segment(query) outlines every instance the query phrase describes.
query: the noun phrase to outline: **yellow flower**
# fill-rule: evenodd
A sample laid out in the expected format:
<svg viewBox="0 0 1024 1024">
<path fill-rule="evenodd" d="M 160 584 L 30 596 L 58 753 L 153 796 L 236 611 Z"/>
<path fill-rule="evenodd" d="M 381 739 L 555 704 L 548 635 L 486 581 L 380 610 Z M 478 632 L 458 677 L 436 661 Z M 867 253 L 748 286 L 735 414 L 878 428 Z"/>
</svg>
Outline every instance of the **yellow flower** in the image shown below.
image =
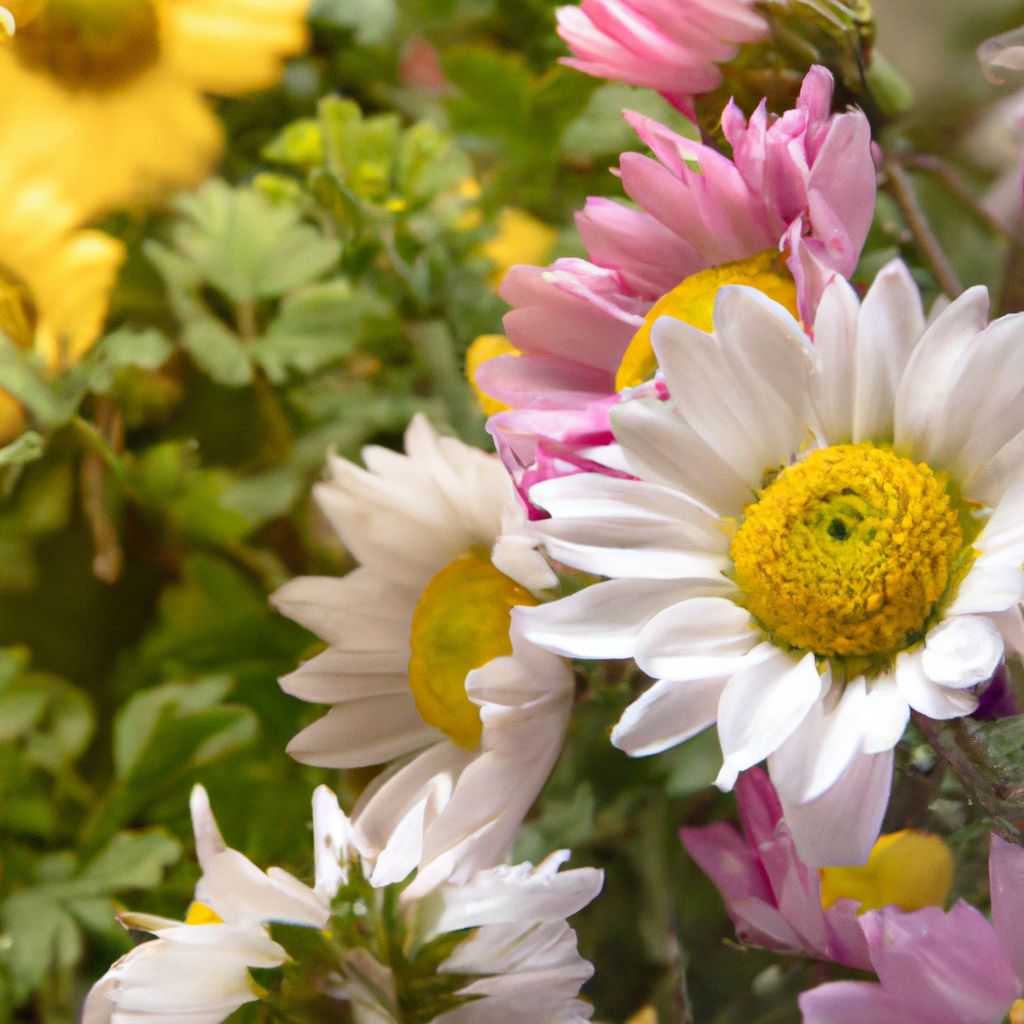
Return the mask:
<svg viewBox="0 0 1024 1024">
<path fill-rule="evenodd" d="M 0 39 L 13 37 L 17 27 L 26 25 L 40 13 L 49 0 L 6 0 L 5 4 L 0 7 Z"/>
<path fill-rule="evenodd" d="M 0 88 L 12 101 L 4 104 L 0 118 L 0 147 L 8 160 L 49 163 L 47 170 L 74 203 L 81 221 L 104 211 L 154 199 L 169 189 L 193 185 L 205 176 L 222 151 L 223 130 L 203 94 L 238 95 L 272 85 L 281 75 L 283 59 L 302 50 L 307 38 L 304 19 L 310 0 L 52 0 L 0 50 Z"/>
<path fill-rule="evenodd" d="M 482 246 L 482 251 L 495 264 L 491 279 L 493 286 L 497 287 L 511 267 L 517 264 L 544 264 L 550 255 L 557 237 L 556 230 L 525 211 L 517 208 L 503 208 L 499 214 L 497 222 L 498 232 Z"/>
<path fill-rule="evenodd" d="M 0 330 L 21 349 L 34 352 L 53 375 L 78 362 L 100 336 L 114 283 L 125 254 L 122 243 L 98 231 L 69 229 L 73 211 L 57 202 L 51 188 L 42 183 L 7 193 L 5 210 L 0 222 Z M 0 391 L 0 444 L 12 440 L 24 426 L 23 410 L 12 397 Z"/>
</svg>

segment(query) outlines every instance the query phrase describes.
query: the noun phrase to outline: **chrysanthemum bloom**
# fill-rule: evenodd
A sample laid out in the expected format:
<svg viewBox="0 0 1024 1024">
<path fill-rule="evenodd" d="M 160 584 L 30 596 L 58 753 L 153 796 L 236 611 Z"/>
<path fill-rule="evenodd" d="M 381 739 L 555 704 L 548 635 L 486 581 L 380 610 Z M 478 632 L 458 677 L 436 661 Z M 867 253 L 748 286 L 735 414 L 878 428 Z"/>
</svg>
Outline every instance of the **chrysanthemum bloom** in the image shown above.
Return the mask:
<svg viewBox="0 0 1024 1024">
<path fill-rule="evenodd" d="M 988 299 L 984 288 L 970 289 L 926 327 L 919 295 L 902 263 L 884 268 L 861 304 L 848 284 L 838 279 L 826 291 L 815 324 L 815 346 L 787 311 L 751 288 L 723 288 L 716 303 L 713 336 L 668 317 L 656 322 L 653 341 L 670 399 L 625 401 L 612 411 L 612 426 L 636 480 L 585 474 L 535 485 L 530 498 L 553 517 L 535 525 L 555 560 L 610 578 L 567 599 L 515 613 L 527 637 L 560 653 L 582 657 L 631 657 L 657 682 L 623 713 L 612 742 L 635 756 L 664 750 L 716 722 L 725 761 L 717 782 L 728 790 L 741 772 L 765 758 L 802 859 L 813 865 L 863 863 L 877 837 L 891 782 L 893 750 L 913 709 L 937 719 L 968 715 L 977 705 L 976 687 L 994 674 L 1008 645 L 1024 648 L 1024 622 L 1018 605 L 1024 595 L 1024 478 L 1024 373 L 1024 318 L 1016 314 L 986 326 Z"/>
<path fill-rule="evenodd" d="M 573 680 L 566 662 L 510 633 L 510 611 L 515 605 L 533 604 L 556 579 L 524 530 L 525 522 L 499 460 L 454 439 L 439 437 L 425 419 L 417 416 L 406 433 L 406 455 L 372 447 L 364 450 L 365 470 L 337 457 L 331 461 L 332 480 L 315 491 L 320 507 L 360 565 L 344 578 L 296 578 L 273 597 L 276 607 L 326 640 L 330 646 L 281 682 L 286 691 L 305 700 L 333 705 L 330 712 L 294 738 L 288 751 L 302 762 L 340 768 L 396 762 L 390 771 L 377 778 L 358 803 L 353 817 L 377 854 L 373 882 L 398 881 L 419 865 L 416 887 L 422 890 L 449 876 L 457 881 L 501 859 L 560 752 L 570 707 Z"/>
<path fill-rule="evenodd" d="M 50 158 L 49 172 L 76 206 L 82 221 L 106 210 L 153 199 L 169 189 L 196 184 L 205 176 L 221 151 L 223 129 L 202 93 L 232 96 L 266 87 L 279 80 L 283 58 L 299 52 L 306 43 L 305 15 L 310 0 L 51 0 L 39 16 L 19 29 L 9 44 L 0 48 L 0 87 L 11 100 L 0 113 L 0 146 L 7 160 L 30 156 Z"/>
<path fill-rule="evenodd" d="M 1008 1018 L 1014 1024 L 1024 1021 L 1024 871 L 1024 849 L 992 835 L 989 865 L 993 920 L 990 924 L 980 912 L 961 900 L 946 914 L 936 906 L 908 914 L 893 908 L 871 911 L 860 918 L 873 968 L 881 984 L 855 981 L 829 983 L 804 994 L 799 999 L 804 1024 L 985 1024 L 999 1024 Z"/>
<path fill-rule="evenodd" d="M 84 1007 L 83 1024 L 219 1024 L 241 1006 L 265 996 L 248 969 L 282 967 L 291 959 L 284 947 L 269 935 L 268 921 L 295 924 L 319 930 L 324 947 L 318 953 L 317 977 L 326 957 L 335 965 L 321 995 L 353 1004 L 357 1020 L 379 1024 L 402 1024 L 416 999 L 415 972 L 407 969 L 434 940 L 443 939 L 441 959 L 430 964 L 432 1006 L 439 1002 L 437 982 L 446 974 L 472 977 L 468 984 L 453 983 L 434 1020 L 439 1024 L 570 1024 L 590 1018 L 590 1010 L 576 996 L 593 969 L 577 952 L 575 934 L 565 920 L 592 900 L 601 888 L 603 873 L 590 867 L 559 872 L 569 853 L 561 850 L 539 865 L 500 866 L 481 871 L 461 885 L 443 884 L 423 899 L 375 890 L 364 880 L 362 852 L 367 844 L 324 786 L 313 797 L 315 889 L 276 867 L 264 874 L 240 853 L 225 846 L 202 789 L 193 792 L 192 807 L 198 857 L 203 873 L 185 923 L 139 914 L 123 914 L 122 923 L 157 935 L 116 962 L 91 991 Z M 331 916 L 336 897 L 342 912 Z M 389 936 L 383 944 L 378 943 L 382 928 Z"/>
<path fill-rule="evenodd" d="M 51 184 L 43 177 L 38 182 L 22 182 L 5 191 L 6 203 L 0 222 L 0 329 L 18 347 L 34 353 L 49 372 L 56 374 L 78 362 L 100 336 L 108 310 L 111 293 L 125 253 L 122 242 L 95 230 L 71 230 L 75 213 L 55 195 Z M 5 392 L 0 392 L 0 444 L 11 440 L 24 426 L 23 413 L 18 403 Z"/>
<path fill-rule="evenodd" d="M 723 80 L 717 65 L 735 58 L 741 44 L 768 39 L 768 24 L 756 10 L 753 0 L 583 0 L 582 4 L 557 9 L 558 33 L 566 41 L 575 56 L 562 62 L 590 75 L 653 89 L 678 108 L 691 115 L 693 97 L 717 88 Z"/>
<path fill-rule="evenodd" d="M 144 914 L 123 914 L 120 919 L 125 926 L 153 933 L 157 940 L 140 945 L 116 962 L 91 991 L 84 1006 L 83 1024 L 182 1024 L 219 1024 L 239 1007 L 260 997 L 248 968 L 279 967 L 289 959 L 286 950 L 271 938 L 265 923 L 275 921 L 323 928 L 328 920 L 330 902 L 345 874 L 339 871 L 336 849 L 339 839 L 328 792 L 319 790 L 314 802 L 314 829 L 318 888 L 312 889 L 278 867 L 264 873 L 239 852 L 226 847 L 210 808 L 205 790 L 197 786 L 190 799 L 197 855 L 203 872 L 184 923 Z"/>
<path fill-rule="evenodd" d="M 865 867 L 812 869 L 800 860 L 773 787 L 762 770 L 755 768 L 741 775 L 736 788 L 742 835 L 727 822 L 682 829 L 680 835 L 688 852 L 721 891 L 740 940 L 751 945 L 800 953 L 870 971 L 868 947 L 856 916 L 862 911 L 892 904 L 908 911 L 945 903 L 952 880 L 952 859 L 948 847 L 936 836 L 906 830 L 884 836 L 877 842 Z"/>
<path fill-rule="evenodd" d="M 531 462 L 536 437 L 545 435 L 557 413 L 561 413 L 560 430 L 572 430 L 591 404 L 651 378 L 656 368 L 649 333 L 656 318 L 667 313 L 709 331 L 715 293 L 726 284 L 749 284 L 771 295 L 811 324 L 823 288 L 834 273 L 849 277 L 855 267 L 873 215 L 876 185 L 867 118 L 858 111 L 831 116 L 832 78 L 827 70 L 815 66 L 805 78 L 797 107 L 775 119 L 762 104 L 748 122 L 733 103 L 725 110 L 721 123 L 734 152 L 732 160 L 703 144 L 681 137 L 651 119 L 631 114 L 626 115 L 654 156 L 624 153 L 619 165 L 624 188 L 640 210 L 606 199 L 590 199 L 577 221 L 591 260 L 561 259 L 548 268 L 517 266 L 506 277 L 501 293 L 514 309 L 505 317 L 505 331 L 519 355 L 494 358 L 476 372 L 481 391 L 512 408 L 489 421 L 505 462 L 514 475 Z"/>
</svg>

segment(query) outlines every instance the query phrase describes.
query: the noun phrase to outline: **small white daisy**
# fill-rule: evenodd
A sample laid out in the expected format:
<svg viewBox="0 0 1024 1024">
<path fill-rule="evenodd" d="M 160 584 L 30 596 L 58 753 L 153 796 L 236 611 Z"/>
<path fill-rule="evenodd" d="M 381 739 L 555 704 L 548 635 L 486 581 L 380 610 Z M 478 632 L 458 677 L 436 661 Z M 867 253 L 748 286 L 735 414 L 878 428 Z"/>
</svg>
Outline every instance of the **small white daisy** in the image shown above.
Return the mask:
<svg viewBox="0 0 1024 1024">
<path fill-rule="evenodd" d="M 195 899 L 184 922 L 143 914 L 124 913 L 119 919 L 126 927 L 151 932 L 157 939 L 143 943 L 118 960 L 90 991 L 84 1006 L 82 1024 L 218 1024 L 243 1005 L 260 997 L 248 968 L 279 968 L 290 958 L 282 946 L 272 939 L 265 923 L 275 921 L 323 928 L 330 917 L 330 902 L 347 873 L 343 865 L 353 853 L 348 830 L 339 827 L 337 801 L 321 787 L 314 799 L 314 826 L 317 872 L 317 888 L 312 889 L 278 867 L 264 873 L 242 854 L 226 846 L 211 811 L 206 791 L 197 786 L 192 795 L 191 806 L 197 854 L 203 872 L 195 891 Z"/>
<path fill-rule="evenodd" d="M 360 566 L 343 578 L 303 577 L 286 584 L 272 597 L 276 607 L 326 640 L 330 646 L 281 682 L 286 691 L 305 700 L 333 705 L 328 714 L 296 736 L 287 749 L 300 761 L 339 769 L 395 762 L 361 797 L 353 816 L 374 855 L 373 884 L 396 883 L 417 867 L 416 891 L 423 892 L 447 878 L 458 881 L 501 860 L 560 752 L 571 705 L 573 676 L 567 663 L 510 632 L 511 608 L 538 603 L 536 594 L 555 583 L 554 575 L 526 532 L 526 521 L 500 460 L 453 439 L 438 436 L 425 418 L 416 417 L 406 433 L 406 455 L 375 447 L 364 449 L 365 470 L 339 457 L 331 460 L 331 481 L 317 487 L 316 500 Z"/>
<path fill-rule="evenodd" d="M 926 325 L 917 290 L 901 263 L 883 269 L 861 304 L 844 280 L 829 286 L 816 317 L 813 347 L 790 313 L 751 288 L 725 288 L 717 296 L 713 335 L 664 317 L 654 327 L 654 344 L 670 399 L 626 401 L 612 412 L 612 427 L 637 480 L 581 475 L 539 483 L 530 498 L 553 517 L 537 525 L 552 558 L 610 579 L 555 603 L 514 613 L 527 638 L 563 655 L 595 658 L 631 657 L 656 683 L 625 711 L 613 734 L 614 743 L 632 755 L 654 754 L 717 722 L 725 762 L 717 784 L 730 789 L 739 773 L 766 758 L 802 857 L 811 864 L 863 862 L 876 838 L 891 786 L 892 753 L 912 709 L 936 719 L 969 714 L 977 704 L 975 688 L 990 678 L 1008 647 L 1024 649 L 1024 475 L 1024 317 L 1016 314 L 987 325 L 988 293 L 972 288 Z"/>
</svg>

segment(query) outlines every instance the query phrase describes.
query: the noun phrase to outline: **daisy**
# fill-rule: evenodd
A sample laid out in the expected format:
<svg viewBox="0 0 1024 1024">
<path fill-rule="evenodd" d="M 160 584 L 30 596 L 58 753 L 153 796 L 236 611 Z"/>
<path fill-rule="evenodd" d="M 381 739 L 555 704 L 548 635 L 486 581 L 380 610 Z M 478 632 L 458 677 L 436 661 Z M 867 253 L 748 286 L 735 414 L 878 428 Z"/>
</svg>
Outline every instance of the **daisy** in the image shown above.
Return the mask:
<svg viewBox="0 0 1024 1024">
<path fill-rule="evenodd" d="M 199 183 L 217 159 L 223 143 L 223 129 L 203 94 L 238 95 L 269 86 L 279 79 L 284 57 L 300 52 L 306 43 L 305 14 L 310 0 L 51 0 L 39 15 L 20 27 L 9 44 L 0 48 L 0 89 L 18 101 L 5 104 L 0 119 L 0 145 L 7 160 L 49 157 L 49 173 L 76 205 L 81 221 L 107 210 L 157 198 L 166 191 Z"/>
<path fill-rule="evenodd" d="M 726 284 L 747 284 L 767 293 L 811 324 L 823 289 L 834 274 L 849 276 L 856 266 L 873 215 L 876 181 L 868 120 L 860 111 L 831 115 L 833 80 L 828 70 L 814 66 L 805 77 L 796 109 L 770 117 L 763 102 L 748 121 L 733 102 L 723 112 L 722 129 L 733 150 L 731 159 L 711 147 L 680 136 L 647 117 L 625 114 L 652 155 L 624 152 L 618 169 L 626 192 L 639 209 L 607 199 L 591 199 L 576 220 L 590 259 L 560 259 L 549 267 L 516 266 L 508 274 L 500 292 L 513 308 L 505 317 L 505 331 L 517 354 L 495 357 L 478 368 L 474 377 L 481 391 L 512 409 L 491 418 L 488 427 L 515 479 L 532 461 L 536 439 L 578 428 L 591 405 L 653 378 L 656 366 L 650 339 L 653 322 L 665 314 L 710 331 L 715 293 Z"/>
<path fill-rule="evenodd" d="M 986 326 L 988 296 L 983 287 L 969 290 L 926 326 L 916 288 L 901 263 L 882 270 L 862 303 L 841 279 L 829 286 L 816 318 L 814 347 L 788 311 L 750 288 L 725 288 L 717 298 L 712 335 L 667 317 L 654 326 L 654 345 L 670 398 L 623 402 L 612 411 L 612 427 L 636 480 L 585 474 L 536 484 L 530 498 L 553 517 L 535 525 L 552 558 L 609 579 L 559 602 L 515 613 L 527 637 L 562 654 L 580 657 L 631 657 L 656 683 L 626 710 L 612 734 L 613 743 L 635 756 L 662 751 L 716 722 L 725 760 L 717 785 L 729 790 L 740 772 L 766 759 L 802 859 L 813 865 L 863 863 L 878 834 L 891 782 L 893 749 L 912 709 L 941 720 L 971 713 L 979 703 L 975 690 L 996 672 L 1006 647 L 1023 648 L 1024 476 L 1024 319 L 1013 315 Z"/>
<path fill-rule="evenodd" d="M 419 866 L 416 888 L 424 890 L 448 877 L 458 880 L 501 859 L 560 752 L 572 699 L 572 674 L 565 662 L 510 632 L 511 608 L 534 603 L 556 578 L 525 532 L 525 522 L 500 461 L 454 439 L 439 437 L 424 418 L 416 417 L 406 433 L 406 455 L 374 447 L 364 449 L 365 470 L 339 457 L 331 460 L 331 481 L 316 488 L 318 503 L 360 566 L 343 578 L 299 577 L 273 596 L 274 606 L 326 640 L 330 646 L 281 682 L 286 691 L 308 701 L 333 705 L 328 714 L 293 738 L 288 752 L 304 763 L 343 768 L 392 763 L 361 797 L 353 816 L 376 854 L 373 882 L 398 881 Z"/>
<path fill-rule="evenodd" d="M 993 922 L 961 899 L 948 913 L 935 906 L 908 914 L 891 907 L 866 913 L 860 921 L 878 983 L 846 981 L 825 984 L 799 997 L 804 1024 L 932 1024 L 1000 1024 L 1008 1019 L 1013 1024 L 1024 1021 L 1024 949 L 1021 924 L 1024 911 L 1024 849 L 993 834 L 991 841 L 989 868 Z"/>
<path fill-rule="evenodd" d="M 196 887 L 194 900 L 184 922 L 128 912 L 119 918 L 126 927 L 153 933 L 155 941 L 143 943 L 117 961 L 93 987 L 84 1005 L 82 1024 L 182 1024 L 218 1024 L 244 1004 L 258 999 L 260 992 L 248 969 L 279 967 L 289 959 L 286 950 L 271 938 L 265 923 L 276 921 L 323 928 L 330 917 L 330 900 L 347 875 L 339 866 L 338 854 L 349 855 L 346 838 L 338 829 L 337 804 L 323 788 L 314 799 L 314 829 L 317 869 L 317 889 L 312 889 L 277 867 L 264 873 L 242 854 L 226 846 L 211 811 L 205 790 L 197 786 L 192 795 L 191 808 L 198 860 L 203 873 Z"/>
<path fill-rule="evenodd" d="M 694 96 L 716 89 L 723 80 L 717 65 L 735 58 L 740 44 L 768 39 L 769 27 L 752 0 L 584 0 L 579 7 L 570 6 L 557 8 L 558 34 L 567 42 L 575 56 L 562 62 L 591 75 L 656 90 L 678 108 L 692 115 Z"/>
</svg>

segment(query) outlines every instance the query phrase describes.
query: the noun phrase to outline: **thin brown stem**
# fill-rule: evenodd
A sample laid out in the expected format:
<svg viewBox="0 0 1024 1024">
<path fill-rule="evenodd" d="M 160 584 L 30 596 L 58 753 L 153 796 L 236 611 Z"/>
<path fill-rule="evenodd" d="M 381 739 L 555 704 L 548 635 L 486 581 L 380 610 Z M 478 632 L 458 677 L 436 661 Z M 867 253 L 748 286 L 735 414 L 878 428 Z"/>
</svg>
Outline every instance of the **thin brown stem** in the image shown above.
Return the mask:
<svg viewBox="0 0 1024 1024">
<path fill-rule="evenodd" d="M 123 566 L 124 556 L 118 532 L 110 514 L 104 490 L 108 467 L 106 459 L 94 448 L 89 448 L 84 454 L 80 474 L 82 509 L 91 532 L 94 546 L 93 573 L 104 582 L 112 585 L 119 579 Z M 111 451 L 118 452 L 123 444 L 123 420 L 119 410 L 109 398 L 101 397 L 97 399 L 95 419 L 97 432 Z"/>
<path fill-rule="evenodd" d="M 890 159 L 885 165 L 887 189 L 900 209 L 908 228 L 943 292 L 952 300 L 963 292 L 963 285 L 932 228 L 919 201 L 915 187 L 910 176 L 899 163 Z"/>
</svg>

